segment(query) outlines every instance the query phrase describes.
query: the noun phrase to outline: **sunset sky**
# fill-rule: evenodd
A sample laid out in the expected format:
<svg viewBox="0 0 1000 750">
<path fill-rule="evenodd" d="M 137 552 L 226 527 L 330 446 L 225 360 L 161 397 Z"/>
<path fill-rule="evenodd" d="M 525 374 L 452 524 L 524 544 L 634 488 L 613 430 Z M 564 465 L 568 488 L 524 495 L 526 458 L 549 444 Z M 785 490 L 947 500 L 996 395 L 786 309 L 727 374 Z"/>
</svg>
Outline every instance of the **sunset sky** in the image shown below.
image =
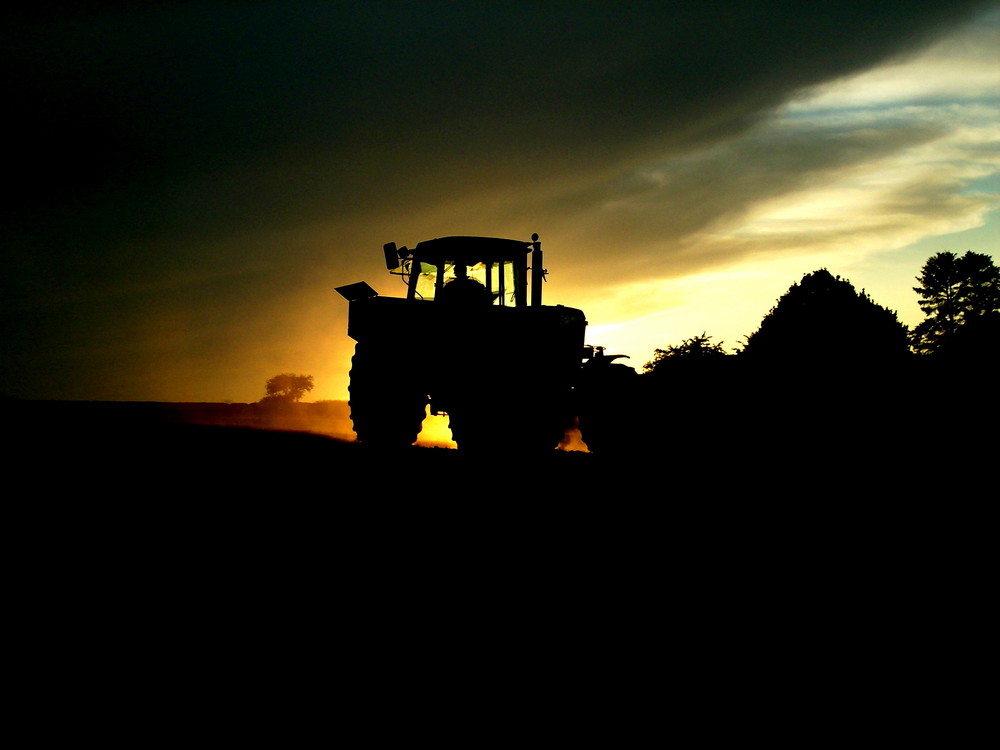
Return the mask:
<svg viewBox="0 0 1000 750">
<path fill-rule="evenodd" d="M 912 287 L 924 261 L 936 251 L 1000 252 L 1000 2 L 576 2 L 228 2 L 56 4 L 43 11 L 3 11 L 0 51 L 6 102 L 7 192 L 0 229 L 3 257 L 0 396 L 65 399 L 246 402 L 260 399 L 269 376 L 286 371 L 314 375 L 312 400 L 345 398 L 352 341 L 346 335 L 347 304 L 333 288 L 364 279 L 384 295 L 402 294 L 400 281 L 385 272 L 380 247 L 457 234 L 524 238 L 538 232 L 545 251 L 547 301 L 582 308 L 590 321 L 588 343 L 603 345 L 641 367 L 655 350 L 705 331 L 730 350 L 749 334 L 791 284 L 820 267 L 846 278 L 912 326 L 922 319 Z"/>
</svg>

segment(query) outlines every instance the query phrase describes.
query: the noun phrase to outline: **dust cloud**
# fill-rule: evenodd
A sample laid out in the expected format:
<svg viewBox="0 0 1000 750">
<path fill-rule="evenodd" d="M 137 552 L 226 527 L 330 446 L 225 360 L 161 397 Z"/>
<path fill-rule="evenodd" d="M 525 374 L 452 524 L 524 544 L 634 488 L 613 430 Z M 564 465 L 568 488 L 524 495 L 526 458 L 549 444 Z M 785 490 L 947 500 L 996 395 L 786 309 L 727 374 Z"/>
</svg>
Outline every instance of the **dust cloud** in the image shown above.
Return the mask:
<svg viewBox="0 0 1000 750">
<path fill-rule="evenodd" d="M 172 419 L 183 423 L 227 427 L 240 427 L 291 432 L 307 432 L 346 441 L 355 441 L 356 437 L 350 417 L 350 409 L 347 401 L 330 401 L 311 403 L 275 404 L 164 404 L 160 406 Z M 429 408 L 416 443 L 416 446 L 454 449 L 458 446 L 452 438 L 447 415 L 430 415 Z M 587 452 L 587 447 L 582 440 L 579 429 L 574 425 L 568 429 L 565 436 L 558 446 L 558 450 Z"/>
</svg>

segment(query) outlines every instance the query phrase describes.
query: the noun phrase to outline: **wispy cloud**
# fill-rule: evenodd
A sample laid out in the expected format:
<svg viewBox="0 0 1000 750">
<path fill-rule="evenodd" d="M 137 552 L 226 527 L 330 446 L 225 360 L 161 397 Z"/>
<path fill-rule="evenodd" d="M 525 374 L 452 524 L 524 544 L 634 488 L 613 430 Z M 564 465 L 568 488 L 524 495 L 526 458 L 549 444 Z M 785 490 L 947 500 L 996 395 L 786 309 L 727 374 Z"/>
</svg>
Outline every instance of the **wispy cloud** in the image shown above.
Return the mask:
<svg viewBox="0 0 1000 750">
<path fill-rule="evenodd" d="M 984 187 L 1000 170 L 1000 67 L 997 63 L 997 13 L 978 25 L 967 27 L 920 54 L 895 63 L 803 91 L 746 132 L 695 151 L 650 162 L 606 185 L 606 198 L 586 216 L 587 234 L 601 237 L 600 245 L 617 242 L 627 260 L 604 269 L 587 301 L 596 319 L 614 323 L 599 330 L 633 348 L 657 329 L 661 336 L 690 336 L 708 327 L 734 342 L 751 331 L 777 295 L 802 274 L 823 267 L 851 270 L 931 236 L 953 234 L 996 220 L 1000 194 Z M 608 290 L 609 276 L 618 283 Z"/>
</svg>

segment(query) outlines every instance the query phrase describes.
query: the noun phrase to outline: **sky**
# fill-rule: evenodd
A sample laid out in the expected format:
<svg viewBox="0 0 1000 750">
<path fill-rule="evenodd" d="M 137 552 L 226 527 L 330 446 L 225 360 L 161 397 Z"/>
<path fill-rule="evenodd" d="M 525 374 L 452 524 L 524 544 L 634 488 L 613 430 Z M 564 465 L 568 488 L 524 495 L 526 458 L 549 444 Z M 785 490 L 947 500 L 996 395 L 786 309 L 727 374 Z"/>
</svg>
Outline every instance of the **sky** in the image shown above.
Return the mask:
<svg viewBox="0 0 1000 750">
<path fill-rule="evenodd" d="M 253 402 L 263 397 L 265 380 L 283 371 L 313 375 L 316 387 L 306 400 L 345 399 L 353 341 L 347 337 L 347 305 L 333 287 L 364 280 L 384 295 L 402 295 L 402 286 L 385 271 L 381 247 L 455 234 L 542 239 L 547 270 L 546 303 L 581 308 L 589 321 L 587 343 L 605 346 L 639 369 L 655 350 L 705 332 L 731 352 L 802 275 L 823 268 L 850 281 L 912 326 L 922 319 L 912 287 L 925 259 L 942 250 L 983 252 L 997 259 L 1000 248 L 1000 2 L 628 2 L 430 2 L 183 2 L 53 3 L 41 9 L 3 11 L 0 52 L 5 100 L 7 188 L 0 231 L 4 270 L 0 290 L 0 397 L 91 400 Z"/>
</svg>

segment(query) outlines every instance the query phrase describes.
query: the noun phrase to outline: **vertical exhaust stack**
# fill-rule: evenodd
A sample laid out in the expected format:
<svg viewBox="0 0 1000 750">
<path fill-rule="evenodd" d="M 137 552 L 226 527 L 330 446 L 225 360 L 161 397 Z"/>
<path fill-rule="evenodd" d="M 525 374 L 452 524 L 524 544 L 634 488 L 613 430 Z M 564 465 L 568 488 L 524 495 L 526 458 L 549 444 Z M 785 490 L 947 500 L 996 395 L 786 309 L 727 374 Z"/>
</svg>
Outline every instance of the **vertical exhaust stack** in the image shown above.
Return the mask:
<svg viewBox="0 0 1000 750">
<path fill-rule="evenodd" d="M 534 233 L 532 237 L 531 268 L 532 273 L 531 278 L 531 306 L 542 306 L 542 284 L 545 272 L 542 265 L 542 252 L 538 234 Z"/>
</svg>

